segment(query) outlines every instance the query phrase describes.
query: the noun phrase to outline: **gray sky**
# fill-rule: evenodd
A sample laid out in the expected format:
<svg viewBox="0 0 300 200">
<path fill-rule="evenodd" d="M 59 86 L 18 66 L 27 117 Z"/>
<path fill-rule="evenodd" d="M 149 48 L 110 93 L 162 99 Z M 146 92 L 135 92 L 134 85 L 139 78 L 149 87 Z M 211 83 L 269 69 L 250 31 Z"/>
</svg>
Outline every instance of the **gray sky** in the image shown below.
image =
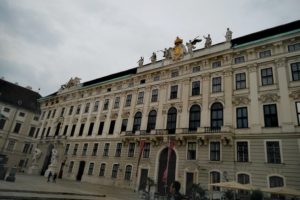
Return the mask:
<svg viewBox="0 0 300 200">
<path fill-rule="evenodd" d="M 11 82 L 17 82 L 22 86 L 31 85 L 36 92 L 40 88 L 41 95 L 47 95 L 56 91 L 72 77 L 79 76 L 83 82 L 135 67 L 141 55 L 145 57 L 145 64 L 150 62 L 149 58 L 152 52 L 172 46 L 177 35 L 185 41 L 211 33 L 213 44 L 223 41 L 227 26 L 233 31 L 233 38 L 248 34 L 268 28 L 300 19 L 300 0 L 189 0 L 185 1 L 175 0 L 153 0 L 149 1 L 137 0 L 115 0 L 111 1 L 97 0 L 0 0 L 0 76 Z M 203 48 L 203 42 L 197 44 L 197 48 Z M 163 56 L 158 52 L 158 60 Z"/>
</svg>

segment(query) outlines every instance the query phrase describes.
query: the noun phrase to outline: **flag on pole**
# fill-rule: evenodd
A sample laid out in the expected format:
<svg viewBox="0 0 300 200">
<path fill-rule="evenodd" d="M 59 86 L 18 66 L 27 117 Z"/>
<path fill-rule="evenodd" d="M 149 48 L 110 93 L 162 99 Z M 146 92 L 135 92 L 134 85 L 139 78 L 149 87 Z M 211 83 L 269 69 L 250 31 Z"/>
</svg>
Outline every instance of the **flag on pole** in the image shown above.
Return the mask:
<svg viewBox="0 0 300 200">
<path fill-rule="evenodd" d="M 143 141 L 142 139 L 140 142 L 140 151 L 138 160 L 137 165 L 136 174 L 136 178 L 138 174 L 138 169 L 140 162 L 141 157 L 144 149 L 145 143 L 144 139 Z"/>
</svg>

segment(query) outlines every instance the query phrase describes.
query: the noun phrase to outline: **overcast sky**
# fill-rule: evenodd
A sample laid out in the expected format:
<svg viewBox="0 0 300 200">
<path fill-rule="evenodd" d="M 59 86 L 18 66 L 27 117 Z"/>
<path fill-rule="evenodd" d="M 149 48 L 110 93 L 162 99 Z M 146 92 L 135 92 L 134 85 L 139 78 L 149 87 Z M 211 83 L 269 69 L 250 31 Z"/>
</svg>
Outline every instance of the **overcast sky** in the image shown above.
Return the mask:
<svg viewBox="0 0 300 200">
<path fill-rule="evenodd" d="M 185 0 L 126 0 L 47 0 L 0 0 L 0 76 L 11 82 L 17 82 L 22 86 L 31 86 L 36 92 L 40 87 L 40 94 L 44 96 L 56 91 L 72 77 L 80 77 L 83 82 L 135 67 L 141 55 L 145 57 L 145 64 L 150 62 L 149 58 L 152 52 L 172 46 L 177 35 L 185 41 L 198 36 L 202 37 L 210 33 L 214 44 L 223 41 L 227 26 L 233 31 L 233 38 L 241 36 L 300 19 L 300 0 Z M 203 48 L 203 43 L 197 44 L 197 48 Z M 162 57 L 161 53 L 157 53 L 158 59 Z"/>
</svg>

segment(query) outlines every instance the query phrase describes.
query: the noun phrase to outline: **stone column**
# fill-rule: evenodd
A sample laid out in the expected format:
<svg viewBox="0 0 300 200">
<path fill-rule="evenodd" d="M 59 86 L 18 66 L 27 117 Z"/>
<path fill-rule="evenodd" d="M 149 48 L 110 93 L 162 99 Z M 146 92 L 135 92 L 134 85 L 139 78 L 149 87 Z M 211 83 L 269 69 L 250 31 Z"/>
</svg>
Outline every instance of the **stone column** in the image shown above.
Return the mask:
<svg viewBox="0 0 300 200">
<path fill-rule="evenodd" d="M 291 109 L 291 104 L 289 97 L 289 92 L 287 75 L 286 64 L 286 60 L 287 59 L 283 58 L 282 59 L 276 60 L 276 65 L 278 77 L 278 81 L 279 89 L 280 95 L 279 93 L 280 98 L 278 112 L 279 124 L 281 120 L 281 124 L 283 131 L 284 132 L 293 132 L 294 130 L 293 122 L 291 113 L 294 113 Z"/>
<path fill-rule="evenodd" d="M 114 132 L 117 134 L 120 134 L 122 122 L 122 115 L 123 109 L 125 102 L 126 95 L 124 94 L 123 93 L 120 97 L 120 104 L 118 114 L 118 116 L 116 120 L 115 128 Z"/>
<path fill-rule="evenodd" d="M 202 77 L 202 103 L 201 120 L 201 127 L 210 127 L 210 114 L 209 105 L 210 87 L 210 74 L 203 74 Z"/>
<path fill-rule="evenodd" d="M 249 86 L 251 99 L 249 111 L 248 113 L 250 114 L 249 117 L 251 124 L 249 127 L 251 127 L 253 133 L 257 133 L 261 132 L 261 121 L 259 113 L 261 112 L 260 109 L 260 107 L 258 99 L 258 84 L 257 75 L 258 77 L 257 70 L 257 65 L 256 64 L 248 66 L 249 70 Z"/>
<path fill-rule="evenodd" d="M 232 103 L 232 90 L 233 92 L 232 83 L 232 71 L 230 70 L 226 70 L 224 74 L 224 95 L 225 99 L 224 116 L 224 126 L 232 127 L 232 110 L 233 112 Z"/>
<path fill-rule="evenodd" d="M 156 128 L 157 129 L 165 129 L 164 124 L 166 123 L 164 123 L 166 116 L 167 115 L 163 113 L 163 106 L 166 102 L 167 94 L 167 85 L 165 84 L 161 84 L 159 88 L 159 103 L 157 115 Z"/>
<path fill-rule="evenodd" d="M 146 130 L 147 127 L 148 115 L 150 111 L 149 108 L 150 96 L 151 92 L 151 88 L 149 85 L 144 92 L 144 100 L 142 118 L 141 126 L 141 130 Z"/>
<path fill-rule="evenodd" d="M 127 130 L 130 131 L 132 130 L 133 126 L 134 117 L 135 113 L 134 114 L 135 110 L 135 107 L 137 99 L 137 92 L 139 91 L 135 90 L 133 91 L 132 92 L 132 96 L 130 110 L 130 114 L 128 118 Z"/>
</svg>

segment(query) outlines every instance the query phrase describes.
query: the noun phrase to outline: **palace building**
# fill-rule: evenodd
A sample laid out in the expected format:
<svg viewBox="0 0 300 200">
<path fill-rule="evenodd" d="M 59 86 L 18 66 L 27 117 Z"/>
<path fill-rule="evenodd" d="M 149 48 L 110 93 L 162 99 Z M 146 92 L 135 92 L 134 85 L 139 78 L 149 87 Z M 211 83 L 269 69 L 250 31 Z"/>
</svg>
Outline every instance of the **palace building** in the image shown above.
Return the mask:
<svg viewBox="0 0 300 200">
<path fill-rule="evenodd" d="M 181 192 L 189 195 L 192 183 L 200 183 L 203 188 L 207 188 L 209 183 L 215 183 L 227 181 L 234 181 L 244 184 L 250 184 L 257 188 L 286 187 L 300 190 L 300 35 L 300 21 L 296 21 L 236 38 L 231 38 L 232 33 L 228 28 L 225 41 L 214 45 L 209 35 L 205 39 L 203 48 L 193 50 L 198 40 L 191 41 L 185 46 L 179 37 L 175 40 L 173 48 L 165 49 L 163 60 L 156 60 L 156 55 L 152 55 L 150 64 L 144 64 L 142 57 L 137 67 L 93 80 L 81 83 L 79 78 L 72 78 L 56 92 L 40 99 L 41 113 L 38 136 L 38 148 L 43 152 L 38 162 L 39 173 L 43 175 L 49 171 L 56 171 L 61 178 L 116 186 L 140 190 L 146 188 L 147 176 L 155 181 L 155 191 L 164 195 L 166 187 L 174 180 L 181 181 Z M 216 194 L 222 189 L 214 187 Z M 57 155 L 53 156 L 53 149 L 57 150 Z"/>
</svg>

